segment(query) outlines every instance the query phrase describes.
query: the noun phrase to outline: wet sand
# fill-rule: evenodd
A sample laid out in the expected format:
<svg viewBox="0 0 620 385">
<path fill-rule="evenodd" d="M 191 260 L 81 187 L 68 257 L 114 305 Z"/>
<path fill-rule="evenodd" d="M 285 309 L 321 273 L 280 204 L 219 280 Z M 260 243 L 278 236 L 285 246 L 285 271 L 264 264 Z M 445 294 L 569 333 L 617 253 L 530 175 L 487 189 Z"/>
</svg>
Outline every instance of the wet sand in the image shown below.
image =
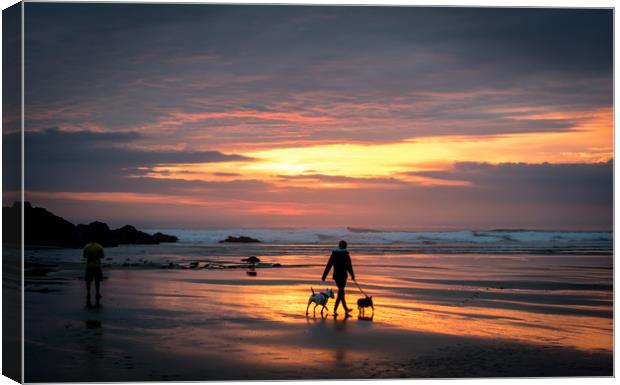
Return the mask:
<svg viewBox="0 0 620 385">
<path fill-rule="evenodd" d="M 115 266 L 107 269 L 101 308 L 84 308 L 84 283 L 78 270 L 64 267 L 43 276 L 30 277 L 26 290 L 26 382 L 263 379 L 516 377 L 567 376 L 612 376 L 612 256 L 458 255 L 413 255 L 353 256 L 357 276 L 365 291 L 374 296 L 376 309 L 373 317 L 359 318 L 356 310 L 353 317 L 304 316 L 310 288 L 336 287 L 333 282 L 318 282 L 326 256 L 279 256 L 261 257 L 264 262 L 283 264 L 280 268 L 258 268 L 256 276 L 248 276 L 245 269 L 193 270 L 126 267 Z M 350 306 L 361 296 L 351 283 L 347 289 Z M 109 252 L 130 256 L 137 248 L 120 248 Z"/>
</svg>

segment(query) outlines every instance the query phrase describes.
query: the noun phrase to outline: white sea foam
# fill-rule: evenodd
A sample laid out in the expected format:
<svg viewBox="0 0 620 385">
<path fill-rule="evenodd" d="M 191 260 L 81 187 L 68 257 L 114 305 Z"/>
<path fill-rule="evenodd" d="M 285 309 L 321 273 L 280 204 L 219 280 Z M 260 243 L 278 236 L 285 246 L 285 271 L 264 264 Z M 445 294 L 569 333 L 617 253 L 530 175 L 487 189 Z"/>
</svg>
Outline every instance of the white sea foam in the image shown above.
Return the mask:
<svg viewBox="0 0 620 385">
<path fill-rule="evenodd" d="M 180 242 L 198 244 L 214 244 L 230 236 L 248 236 L 269 244 L 336 244 L 341 238 L 352 244 L 373 244 L 377 245 L 402 244 L 425 244 L 429 245 L 438 244 L 532 244 L 575 244 L 597 242 L 608 243 L 613 241 L 613 232 L 582 232 L 510 230 L 480 231 L 467 230 L 459 231 L 384 231 L 344 228 L 302 228 L 285 230 L 269 229 L 232 229 L 210 230 L 155 229 L 145 231 L 152 233 L 159 231 L 177 236 Z"/>
</svg>

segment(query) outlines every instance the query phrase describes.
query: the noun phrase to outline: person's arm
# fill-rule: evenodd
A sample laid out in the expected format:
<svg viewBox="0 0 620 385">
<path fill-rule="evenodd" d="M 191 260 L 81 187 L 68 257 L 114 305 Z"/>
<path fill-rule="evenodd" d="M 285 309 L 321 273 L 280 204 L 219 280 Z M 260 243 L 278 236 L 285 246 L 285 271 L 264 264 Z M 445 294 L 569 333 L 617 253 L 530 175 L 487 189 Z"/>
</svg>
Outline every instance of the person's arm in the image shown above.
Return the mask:
<svg viewBox="0 0 620 385">
<path fill-rule="evenodd" d="M 347 269 L 352 279 L 355 281 L 355 275 L 353 270 L 352 265 L 351 259 L 349 254 L 347 251 L 347 255 L 348 263 Z"/>
<path fill-rule="evenodd" d="M 322 281 L 325 281 L 326 278 L 334 263 L 334 253 L 332 253 L 326 266 L 322 276 Z"/>
</svg>

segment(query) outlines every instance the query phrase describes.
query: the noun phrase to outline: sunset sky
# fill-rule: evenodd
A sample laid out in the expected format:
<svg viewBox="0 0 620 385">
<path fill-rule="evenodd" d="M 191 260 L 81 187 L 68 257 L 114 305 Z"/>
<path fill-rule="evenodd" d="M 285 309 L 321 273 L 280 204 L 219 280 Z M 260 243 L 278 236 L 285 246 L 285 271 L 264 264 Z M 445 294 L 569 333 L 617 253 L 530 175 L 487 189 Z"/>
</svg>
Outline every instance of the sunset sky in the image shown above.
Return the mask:
<svg viewBox="0 0 620 385">
<path fill-rule="evenodd" d="M 141 227 L 182 228 L 346 226 L 407 229 L 518 228 L 541 229 L 612 229 L 613 127 L 612 10 L 251 6 L 77 4 L 25 4 L 26 199 L 77 223 L 103 219 L 112 225 L 130 223 Z M 5 122 L 5 141 L 14 137 L 16 120 Z"/>
</svg>

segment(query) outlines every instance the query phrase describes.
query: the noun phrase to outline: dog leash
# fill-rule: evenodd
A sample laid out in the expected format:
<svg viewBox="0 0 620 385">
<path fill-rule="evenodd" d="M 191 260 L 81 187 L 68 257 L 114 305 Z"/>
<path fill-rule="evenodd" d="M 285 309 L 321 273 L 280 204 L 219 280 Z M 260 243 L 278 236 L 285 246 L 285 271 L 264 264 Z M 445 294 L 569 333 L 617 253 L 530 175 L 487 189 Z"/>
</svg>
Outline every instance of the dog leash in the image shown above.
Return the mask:
<svg viewBox="0 0 620 385">
<path fill-rule="evenodd" d="M 368 297 L 368 295 L 362 290 L 360 286 L 355 279 L 354 282 L 360 291 L 364 296 Z"/>
</svg>

